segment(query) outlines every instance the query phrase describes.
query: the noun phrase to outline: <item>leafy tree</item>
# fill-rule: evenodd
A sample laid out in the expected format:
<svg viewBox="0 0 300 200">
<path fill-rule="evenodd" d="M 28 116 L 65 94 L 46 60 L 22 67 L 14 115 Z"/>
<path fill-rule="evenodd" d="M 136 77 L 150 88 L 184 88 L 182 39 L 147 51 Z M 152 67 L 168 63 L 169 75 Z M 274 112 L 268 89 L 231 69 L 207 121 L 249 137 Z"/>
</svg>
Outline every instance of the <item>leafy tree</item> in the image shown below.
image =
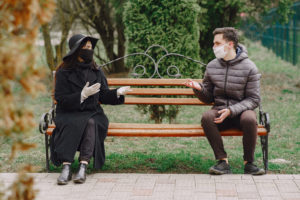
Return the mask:
<svg viewBox="0 0 300 200">
<path fill-rule="evenodd" d="M 199 35 L 199 20 L 200 8 L 194 0 L 175 0 L 171 1 L 167 0 L 130 0 L 125 5 L 124 17 L 125 33 L 128 43 L 128 53 L 144 52 L 147 48 L 154 44 L 158 44 L 163 46 L 170 52 L 181 54 L 199 60 L 199 47 L 198 43 Z M 182 77 L 197 78 L 201 77 L 201 65 L 189 61 L 183 58 L 174 56 L 168 56 L 161 61 L 158 67 L 159 74 L 164 77 L 168 77 L 167 70 L 169 66 L 173 65 L 177 66 Z M 171 123 L 179 111 L 178 106 L 170 106 L 166 107 L 162 105 L 153 105 L 151 106 L 138 106 L 145 112 L 150 112 L 151 119 L 155 120 L 156 123 L 161 123 L 163 118 L 168 117 Z M 146 66 L 146 74 L 142 77 L 151 77 L 155 71 L 154 63 L 150 59 L 145 56 L 137 56 L 127 60 L 127 66 L 132 69 L 134 66 L 141 65 Z M 160 48 L 153 48 L 147 53 L 157 61 L 167 53 Z M 174 67 L 169 70 L 174 74 L 178 74 Z M 155 74 L 154 78 L 159 78 L 158 74 Z"/>
</svg>

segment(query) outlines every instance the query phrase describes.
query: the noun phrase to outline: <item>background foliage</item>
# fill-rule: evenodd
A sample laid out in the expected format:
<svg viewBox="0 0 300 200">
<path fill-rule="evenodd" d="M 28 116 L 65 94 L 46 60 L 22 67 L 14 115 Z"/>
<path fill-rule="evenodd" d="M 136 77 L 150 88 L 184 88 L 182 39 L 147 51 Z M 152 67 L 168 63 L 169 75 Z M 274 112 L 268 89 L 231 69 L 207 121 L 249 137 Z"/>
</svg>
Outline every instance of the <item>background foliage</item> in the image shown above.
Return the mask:
<svg viewBox="0 0 300 200">
<path fill-rule="evenodd" d="M 131 0 L 125 6 L 125 13 L 124 17 L 125 29 L 128 45 L 128 53 L 144 52 L 146 48 L 154 44 L 158 44 L 163 46 L 170 52 L 175 52 L 183 55 L 187 55 L 195 59 L 199 59 L 199 46 L 197 43 L 199 36 L 199 28 L 198 24 L 199 20 L 200 8 L 195 1 L 178 0 L 170 1 L 164 0 L 160 1 L 152 0 L 148 1 L 138 0 Z M 185 77 L 195 78 L 200 76 L 199 67 L 197 64 L 189 62 L 181 58 L 175 57 L 170 57 L 163 61 L 159 67 L 159 71 L 163 77 L 167 75 L 166 70 L 168 66 L 176 64 L 179 68 L 181 74 Z M 135 57 L 134 60 L 131 60 L 126 64 L 131 67 L 141 64 L 147 65 L 147 73 L 145 77 L 152 75 L 154 71 L 153 62 L 145 62 L 145 57 Z M 160 49 L 154 49 L 149 54 L 157 60 L 166 53 Z"/>
<path fill-rule="evenodd" d="M 139 52 L 144 52 L 149 47 L 154 44 L 158 44 L 163 46 L 170 52 L 178 53 L 199 60 L 199 47 L 198 43 L 199 33 L 199 22 L 200 8 L 196 2 L 197 1 L 177 0 L 172 1 L 164 0 L 159 1 L 155 0 L 143 1 L 145 0 L 134 0 L 126 2 L 124 13 L 125 34 L 127 38 L 128 46 L 128 54 Z M 164 58 L 160 63 L 158 67 L 159 74 L 163 77 L 168 77 L 167 68 L 172 65 L 176 65 L 182 77 L 197 78 L 201 77 L 201 65 L 188 61 L 180 57 L 170 56 Z M 150 116 L 156 123 L 160 123 L 164 117 L 168 117 L 172 121 L 176 116 L 178 112 L 178 106 L 151 105 L 152 106 L 139 106 L 145 113 L 150 111 Z M 148 78 L 152 76 L 155 70 L 154 64 L 150 59 L 145 56 L 136 56 L 128 59 L 127 66 L 131 69 L 138 65 L 143 65 L 146 69 L 146 73 L 142 78 Z M 152 48 L 148 53 L 156 62 L 166 53 L 163 49 L 159 48 Z M 174 75 L 178 72 L 173 69 L 169 71 Z M 155 78 L 159 78 L 156 73 Z"/>
<path fill-rule="evenodd" d="M 201 19 L 199 44 L 201 48 L 200 53 L 200 57 L 207 63 L 215 57 L 212 50 L 213 38 L 212 32 L 215 28 L 222 27 L 232 27 L 239 28 L 243 19 L 247 18 L 248 20 L 257 22 L 258 24 L 261 20 L 261 17 L 269 10 L 274 7 L 278 7 L 275 17 L 274 21 L 278 20 L 281 23 L 286 23 L 289 17 L 292 13 L 290 7 L 295 0 L 275 0 L 277 1 L 269 0 L 226 0 L 222 1 L 214 0 L 198 0 L 198 3 L 203 10 L 200 21 Z"/>
</svg>

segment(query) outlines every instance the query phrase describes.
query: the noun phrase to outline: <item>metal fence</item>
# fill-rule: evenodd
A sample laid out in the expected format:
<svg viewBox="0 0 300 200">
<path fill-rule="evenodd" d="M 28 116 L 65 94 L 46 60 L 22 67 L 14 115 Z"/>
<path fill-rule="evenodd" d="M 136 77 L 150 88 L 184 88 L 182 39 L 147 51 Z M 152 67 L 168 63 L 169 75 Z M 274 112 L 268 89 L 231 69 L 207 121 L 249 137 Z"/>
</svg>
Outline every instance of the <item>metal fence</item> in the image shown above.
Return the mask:
<svg viewBox="0 0 300 200">
<path fill-rule="evenodd" d="M 263 46 L 267 47 L 267 48 L 272 50 L 275 54 L 279 56 L 283 59 L 296 65 L 300 66 L 300 2 L 298 2 L 293 4 L 291 8 L 294 12 L 293 16 L 289 17 L 289 22 L 286 24 L 281 24 L 277 21 L 272 21 L 275 17 L 276 13 L 276 9 L 273 9 L 263 18 L 262 27 L 254 24 L 245 23 L 242 29 L 245 31 L 245 36 L 255 40 L 260 40 Z"/>
</svg>

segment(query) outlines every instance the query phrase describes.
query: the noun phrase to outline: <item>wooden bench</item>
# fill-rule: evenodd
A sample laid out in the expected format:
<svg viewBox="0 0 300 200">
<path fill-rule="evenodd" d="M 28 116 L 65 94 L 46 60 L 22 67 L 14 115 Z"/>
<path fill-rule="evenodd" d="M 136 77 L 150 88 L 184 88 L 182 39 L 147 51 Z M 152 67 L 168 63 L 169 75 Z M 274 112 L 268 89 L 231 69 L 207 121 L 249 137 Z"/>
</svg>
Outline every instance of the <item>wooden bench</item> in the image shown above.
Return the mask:
<svg viewBox="0 0 300 200">
<path fill-rule="evenodd" d="M 209 106 L 208 109 L 213 105 L 201 102 L 193 93 L 192 89 L 182 87 L 186 79 L 159 79 L 125 78 L 109 78 L 108 81 L 109 86 L 125 86 L 130 85 L 134 91 L 128 93 L 125 99 L 125 104 L 136 105 L 188 105 Z M 159 124 L 125 123 L 109 123 L 108 136 L 127 137 L 196 137 L 205 136 L 203 129 L 200 124 Z M 267 172 L 268 167 L 268 134 L 270 130 L 269 117 L 268 113 L 264 113 L 260 106 L 259 115 L 258 135 L 259 135 L 261 139 L 264 167 Z M 55 127 L 53 123 L 53 119 L 55 116 L 55 103 L 53 103 L 53 108 L 48 112 L 43 114 L 40 124 L 40 132 L 45 135 L 46 157 L 47 170 L 49 170 L 49 140 Z M 241 136 L 244 134 L 236 128 L 220 132 L 222 136 Z M 168 88 L 141 88 L 144 86 L 168 86 Z M 195 79 L 193 80 L 201 82 L 201 79 Z M 153 97 L 154 94 L 157 97 Z"/>
</svg>

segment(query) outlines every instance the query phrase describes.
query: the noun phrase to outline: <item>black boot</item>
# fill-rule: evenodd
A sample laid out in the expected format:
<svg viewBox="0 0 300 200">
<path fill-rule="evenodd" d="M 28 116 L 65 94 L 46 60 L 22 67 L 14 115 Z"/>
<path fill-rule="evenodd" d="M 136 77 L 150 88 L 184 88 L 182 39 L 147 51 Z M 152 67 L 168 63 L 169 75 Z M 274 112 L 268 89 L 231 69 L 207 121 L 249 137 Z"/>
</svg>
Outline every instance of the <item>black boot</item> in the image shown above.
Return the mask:
<svg viewBox="0 0 300 200">
<path fill-rule="evenodd" d="M 262 175 L 265 174 L 265 170 L 260 168 L 259 168 L 251 162 L 247 162 L 244 167 L 244 174 L 258 175 Z"/>
<path fill-rule="evenodd" d="M 73 181 L 75 182 L 73 183 L 84 183 L 86 179 L 86 174 L 87 164 L 81 163 L 80 163 L 78 172 L 77 173 L 75 176 Z"/>
<path fill-rule="evenodd" d="M 225 160 L 219 160 L 217 164 L 213 166 L 209 169 L 209 173 L 211 174 L 218 175 L 227 174 L 231 174 L 230 165 L 228 163 L 227 164 Z"/>
<path fill-rule="evenodd" d="M 64 164 L 60 175 L 57 180 L 57 184 L 60 185 L 64 185 L 68 184 L 68 181 L 70 181 L 72 177 L 71 166 L 70 164 L 65 164 L 65 166 Z"/>
</svg>

